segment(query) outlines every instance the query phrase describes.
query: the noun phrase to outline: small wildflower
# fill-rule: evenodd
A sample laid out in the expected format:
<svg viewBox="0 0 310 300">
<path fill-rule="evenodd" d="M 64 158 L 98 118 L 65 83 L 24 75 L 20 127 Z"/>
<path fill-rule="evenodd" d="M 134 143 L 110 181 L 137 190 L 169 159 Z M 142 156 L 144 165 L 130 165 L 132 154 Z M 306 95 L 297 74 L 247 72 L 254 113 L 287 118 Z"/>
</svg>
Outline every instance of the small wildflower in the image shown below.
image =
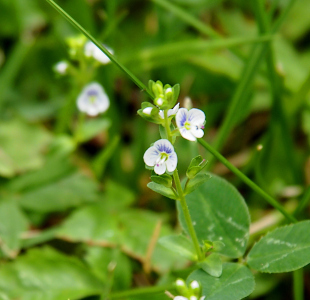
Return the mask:
<svg viewBox="0 0 310 300">
<path fill-rule="evenodd" d="M 163 175 L 166 171 L 172 172 L 176 169 L 177 163 L 177 154 L 175 153 L 173 145 L 169 141 L 165 139 L 160 139 L 154 143 L 154 145 L 149 148 L 145 153 L 143 158 L 146 165 L 150 167 L 154 167 L 154 172 L 159 175 Z"/>
<path fill-rule="evenodd" d="M 86 57 L 92 57 L 96 60 L 103 64 L 107 64 L 111 61 L 110 60 L 93 42 L 89 41 L 85 43 L 84 49 L 84 53 Z M 106 46 L 104 47 L 112 54 L 114 54 L 114 51 L 110 48 Z"/>
<path fill-rule="evenodd" d="M 80 111 L 84 112 L 89 115 L 91 116 L 95 116 L 107 110 L 110 104 L 109 99 L 103 88 L 99 83 L 93 82 L 84 87 L 84 88 L 80 94 L 77 99 L 77 105 Z"/>
<path fill-rule="evenodd" d="M 61 75 L 65 75 L 67 72 L 69 65 L 66 61 L 61 61 L 57 63 L 56 64 L 54 67 L 55 72 L 56 72 Z"/>
<path fill-rule="evenodd" d="M 191 141 L 195 141 L 198 139 L 196 138 L 201 138 L 204 134 L 203 130 L 204 128 L 205 120 L 205 116 L 204 112 L 198 109 L 194 108 L 188 111 L 186 108 L 182 108 L 180 109 L 179 109 L 176 115 L 176 123 L 183 138 L 184 138 Z"/>
<path fill-rule="evenodd" d="M 176 115 L 179 109 L 179 102 L 173 109 L 169 109 L 168 112 L 168 117 Z M 164 111 L 162 110 L 160 110 L 159 113 L 160 118 L 163 119 L 164 119 Z"/>
</svg>

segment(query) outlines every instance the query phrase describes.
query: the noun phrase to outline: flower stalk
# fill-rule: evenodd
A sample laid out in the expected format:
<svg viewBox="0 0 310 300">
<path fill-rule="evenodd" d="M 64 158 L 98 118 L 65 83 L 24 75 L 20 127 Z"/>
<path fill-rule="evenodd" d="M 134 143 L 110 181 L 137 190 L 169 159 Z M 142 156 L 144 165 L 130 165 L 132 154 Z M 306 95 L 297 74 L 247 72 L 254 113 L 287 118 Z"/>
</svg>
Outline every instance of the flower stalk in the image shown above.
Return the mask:
<svg viewBox="0 0 310 300">
<path fill-rule="evenodd" d="M 186 201 L 183 189 L 182 188 L 177 168 L 174 170 L 173 177 L 178 195 L 178 199 L 180 202 L 181 206 L 190 235 L 196 251 L 198 259 L 198 261 L 202 261 L 204 258 L 195 230 L 193 224 L 189 211 Z M 167 138 L 172 144 L 172 139 L 170 127 L 170 123 L 168 117 L 168 111 L 167 108 L 164 112 L 165 131 L 166 131 Z"/>
</svg>

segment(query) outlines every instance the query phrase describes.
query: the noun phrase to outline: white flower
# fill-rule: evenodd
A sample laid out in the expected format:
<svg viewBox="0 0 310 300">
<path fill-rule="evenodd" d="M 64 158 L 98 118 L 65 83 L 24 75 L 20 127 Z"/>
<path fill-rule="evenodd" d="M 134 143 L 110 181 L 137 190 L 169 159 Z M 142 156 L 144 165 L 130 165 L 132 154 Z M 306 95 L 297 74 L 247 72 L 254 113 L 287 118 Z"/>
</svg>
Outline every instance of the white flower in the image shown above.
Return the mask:
<svg viewBox="0 0 310 300">
<path fill-rule="evenodd" d="M 93 42 L 89 41 L 85 44 L 84 49 L 84 53 L 86 57 L 92 57 L 96 60 L 103 64 L 107 64 L 111 61 L 110 60 Z M 114 51 L 110 48 L 106 46 L 103 46 L 112 54 L 114 54 Z"/>
<path fill-rule="evenodd" d="M 168 112 L 168 117 L 175 115 L 176 115 L 179 109 L 179 102 L 173 109 L 169 109 Z M 160 118 L 163 119 L 164 119 L 164 111 L 162 110 L 160 110 L 159 113 Z"/>
<path fill-rule="evenodd" d="M 107 110 L 110 104 L 109 99 L 103 88 L 99 83 L 93 82 L 84 87 L 84 88 L 80 94 L 77 99 L 77 105 L 79 110 L 91 116 L 95 116 Z"/>
<path fill-rule="evenodd" d="M 62 61 L 58 62 L 54 67 L 54 69 L 58 74 L 62 75 L 65 75 L 67 71 L 69 65 L 68 64 L 66 61 Z"/>
<path fill-rule="evenodd" d="M 177 296 L 172 299 L 174 300 L 188 300 L 188 298 L 181 296 Z"/>
<path fill-rule="evenodd" d="M 176 169 L 177 163 L 177 154 L 175 153 L 173 145 L 169 141 L 165 139 L 160 139 L 154 143 L 154 145 L 149 148 L 145 153 L 143 157 L 145 164 L 150 167 L 154 167 L 154 172 L 159 175 L 163 175 L 166 171 L 172 172 Z"/>
<path fill-rule="evenodd" d="M 188 111 L 186 108 L 182 108 L 180 109 L 179 109 L 176 115 L 176 123 L 182 136 L 183 137 L 191 141 L 196 141 L 197 138 L 201 138 L 204 134 L 203 130 L 201 129 L 204 129 L 205 120 L 205 116 L 204 112 L 198 109 L 194 108 Z"/>
</svg>

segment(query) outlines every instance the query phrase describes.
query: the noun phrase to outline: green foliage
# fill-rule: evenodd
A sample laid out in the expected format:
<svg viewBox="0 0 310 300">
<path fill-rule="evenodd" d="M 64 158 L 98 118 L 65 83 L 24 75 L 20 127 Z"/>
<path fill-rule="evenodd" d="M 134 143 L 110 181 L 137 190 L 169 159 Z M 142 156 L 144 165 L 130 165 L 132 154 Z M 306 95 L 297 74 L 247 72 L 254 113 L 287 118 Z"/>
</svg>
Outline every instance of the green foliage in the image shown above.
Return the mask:
<svg viewBox="0 0 310 300">
<path fill-rule="evenodd" d="M 273 273 L 290 272 L 298 269 L 310 263 L 310 254 L 309 250 L 310 244 L 309 231 L 310 225 L 310 221 L 302 221 L 302 222 L 279 228 L 269 233 L 253 246 L 247 257 L 247 261 L 250 267 L 261 272 Z"/>
<path fill-rule="evenodd" d="M 202 294 L 209 300 L 220 300 L 224 299 L 229 300 L 238 300 L 243 298 L 249 295 L 254 289 L 255 284 L 253 275 L 248 268 L 242 265 L 237 264 L 233 263 L 224 263 L 222 276 L 218 278 L 208 275 L 205 271 L 201 270 L 197 270 L 190 274 L 187 280 L 188 282 L 191 280 L 195 280 L 199 281 L 202 285 L 203 289 Z"/>
<path fill-rule="evenodd" d="M 204 239 L 214 241 L 218 240 L 223 242 L 225 246 L 219 253 L 233 258 L 237 258 L 243 255 L 246 249 L 247 243 L 249 236 L 249 230 L 250 218 L 248 210 L 243 198 L 233 186 L 225 180 L 213 174 L 211 179 L 207 181 L 192 193 L 186 196 L 187 203 L 196 232 L 201 245 Z M 179 203 L 177 203 L 178 212 L 181 224 L 185 231 L 188 231 Z"/>
<path fill-rule="evenodd" d="M 198 266 L 202 269 L 207 273 L 214 277 L 220 277 L 222 274 L 222 262 L 219 254 L 215 253 L 213 253 L 206 257 L 207 258 L 203 261 L 198 263 Z"/>
<path fill-rule="evenodd" d="M 16 298 L 28 300 L 29 299 L 41 299 L 56 300 L 65 298 L 76 299 L 83 297 L 99 294 L 103 291 L 104 284 L 97 278 L 76 258 L 66 256 L 49 247 L 45 247 L 40 249 L 32 249 L 13 262 L 2 265 L 0 272 L 0 288 L 2 292 L 6 294 L 12 299 Z"/>
</svg>

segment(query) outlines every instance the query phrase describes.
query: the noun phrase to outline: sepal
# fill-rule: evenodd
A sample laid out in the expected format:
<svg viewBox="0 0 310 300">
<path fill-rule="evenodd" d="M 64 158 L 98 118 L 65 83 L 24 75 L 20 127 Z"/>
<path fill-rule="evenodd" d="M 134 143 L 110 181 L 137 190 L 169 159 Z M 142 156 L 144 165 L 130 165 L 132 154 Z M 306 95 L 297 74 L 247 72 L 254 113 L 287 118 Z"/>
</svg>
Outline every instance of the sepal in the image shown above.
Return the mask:
<svg viewBox="0 0 310 300">
<path fill-rule="evenodd" d="M 192 159 L 190 164 L 186 172 L 186 176 L 190 179 L 194 178 L 198 173 L 202 171 L 202 169 L 206 166 L 208 162 L 199 155 L 198 156 Z"/>
</svg>

